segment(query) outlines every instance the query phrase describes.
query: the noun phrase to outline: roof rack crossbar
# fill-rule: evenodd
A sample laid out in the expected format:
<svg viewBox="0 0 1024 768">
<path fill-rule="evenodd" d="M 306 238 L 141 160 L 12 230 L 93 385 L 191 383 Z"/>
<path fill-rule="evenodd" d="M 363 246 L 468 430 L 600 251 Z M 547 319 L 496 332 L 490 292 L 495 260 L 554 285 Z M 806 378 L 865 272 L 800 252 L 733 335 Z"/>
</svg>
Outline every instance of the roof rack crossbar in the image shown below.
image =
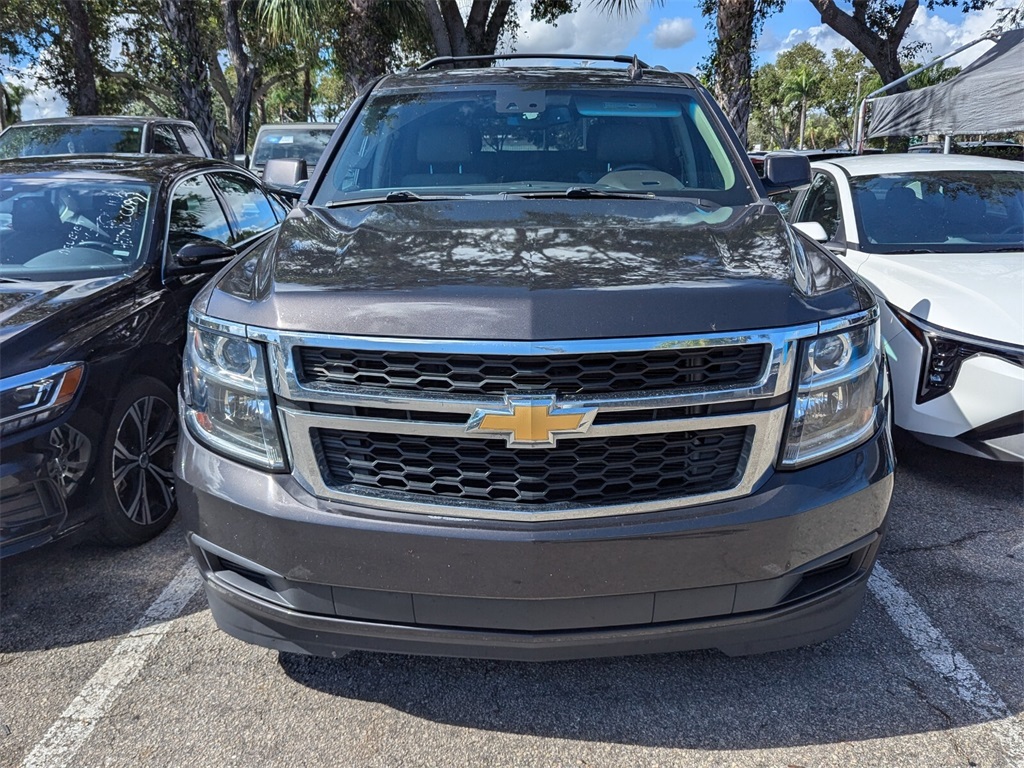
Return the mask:
<svg viewBox="0 0 1024 768">
<path fill-rule="evenodd" d="M 642 69 L 651 69 L 651 66 L 633 56 L 623 55 L 552 54 L 515 53 L 501 54 L 435 57 L 416 68 L 418 72 L 449 64 L 472 61 L 488 61 L 534 59 L 538 60 L 552 59 L 586 61 L 609 61 L 619 63 L 632 64 L 636 62 Z"/>
</svg>

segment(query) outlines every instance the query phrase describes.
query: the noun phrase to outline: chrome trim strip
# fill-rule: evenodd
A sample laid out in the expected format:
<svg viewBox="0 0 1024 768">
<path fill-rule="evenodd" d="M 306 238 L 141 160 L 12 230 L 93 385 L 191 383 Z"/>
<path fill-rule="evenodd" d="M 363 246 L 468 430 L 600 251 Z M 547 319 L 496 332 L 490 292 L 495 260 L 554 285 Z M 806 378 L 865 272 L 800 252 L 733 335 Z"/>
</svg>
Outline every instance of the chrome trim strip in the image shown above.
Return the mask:
<svg viewBox="0 0 1024 768">
<path fill-rule="evenodd" d="M 324 482 L 321 465 L 308 431 L 311 426 L 321 426 L 340 417 L 323 414 L 312 414 L 281 408 L 284 424 L 294 451 L 293 476 L 304 489 L 318 497 L 372 509 L 411 513 L 441 518 L 517 521 L 550 521 L 605 517 L 628 514 L 636 514 L 696 506 L 748 495 L 770 474 L 780 447 L 788 408 L 780 407 L 772 410 L 746 414 L 628 425 L 611 425 L 600 428 L 602 434 L 612 434 L 623 426 L 637 428 L 632 433 L 689 430 L 703 427 L 743 424 L 751 427 L 738 471 L 739 475 L 734 486 L 721 491 L 652 501 L 602 506 L 574 506 L 569 503 L 533 506 L 493 503 L 465 502 L 449 497 L 438 497 L 435 503 L 415 494 L 379 492 L 350 492 L 331 487 Z M 398 422 L 385 420 L 392 431 Z M 471 437 L 460 430 L 459 437 Z"/>
<path fill-rule="evenodd" d="M 512 355 L 587 354 L 761 344 L 769 348 L 768 361 L 759 380 L 747 386 L 728 389 L 703 387 L 610 395 L 604 397 L 559 395 L 560 403 L 617 410 L 718 403 L 773 397 L 787 393 L 792 385 L 797 346 L 800 340 L 817 334 L 818 326 L 814 324 L 770 331 L 759 331 L 746 334 L 726 333 L 702 336 L 656 337 L 538 342 L 438 341 L 304 334 L 248 328 L 248 338 L 268 343 L 275 392 L 285 399 L 338 405 L 465 413 L 503 403 L 503 394 L 490 397 L 396 391 L 335 385 L 327 382 L 303 383 L 298 380 L 294 349 L 307 346 L 327 348 Z"/>
<path fill-rule="evenodd" d="M 352 431 L 379 432 L 394 434 L 488 440 L 505 440 L 503 435 L 467 431 L 467 424 L 458 424 L 379 418 L 352 417 L 302 411 L 280 405 L 277 410 L 282 416 L 286 431 L 301 440 L 306 440 L 307 431 L 313 428 Z M 567 436 L 562 442 L 626 435 L 656 434 L 666 432 L 693 431 L 749 425 L 762 422 L 777 412 L 787 410 L 787 405 L 767 411 L 676 419 L 590 426 L 586 432 Z M 541 448 L 551 448 L 546 443 Z"/>
<path fill-rule="evenodd" d="M 188 322 L 200 328 L 219 333 L 232 335 L 247 338 L 247 327 L 243 324 L 235 323 L 214 318 L 200 313 L 195 310 L 190 308 L 188 316 Z"/>
<path fill-rule="evenodd" d="M 843 330 L 876 321 L 880 315 L 879 307 L 876 305 L 868 309 L 861 312 L 846 316 L 822 321 L 818 322 L 818 335 L 825 334 Z"/>
</svg>

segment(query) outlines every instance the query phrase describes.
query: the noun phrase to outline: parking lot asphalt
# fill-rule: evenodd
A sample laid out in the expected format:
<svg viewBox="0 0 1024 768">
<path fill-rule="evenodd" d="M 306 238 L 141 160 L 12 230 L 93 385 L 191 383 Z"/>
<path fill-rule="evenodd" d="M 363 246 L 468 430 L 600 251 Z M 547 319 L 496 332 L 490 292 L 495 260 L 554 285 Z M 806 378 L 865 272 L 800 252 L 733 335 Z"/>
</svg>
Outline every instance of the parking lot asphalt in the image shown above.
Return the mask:
<svg viewBox="0 0 1024 768">
<path fill-rule="evenodd" d="M 354 653 L 336 660 L 281 654 L 241 643 L 216 630 L 176 523 L 150 544 L 123 552 L 87 544 L 46 548 L 2 563 L 0 574 L 0 766 L 782 766 L 1024 766 L 1024 476 L 1019 466 L 992 463 L 931 449 L 900 433 L 897 437 L 898 469 L 887 537 L 862 615 L 849 631 L 819 646 L 741 659 L 708 652 L 533 664 Z"/>
</svg>

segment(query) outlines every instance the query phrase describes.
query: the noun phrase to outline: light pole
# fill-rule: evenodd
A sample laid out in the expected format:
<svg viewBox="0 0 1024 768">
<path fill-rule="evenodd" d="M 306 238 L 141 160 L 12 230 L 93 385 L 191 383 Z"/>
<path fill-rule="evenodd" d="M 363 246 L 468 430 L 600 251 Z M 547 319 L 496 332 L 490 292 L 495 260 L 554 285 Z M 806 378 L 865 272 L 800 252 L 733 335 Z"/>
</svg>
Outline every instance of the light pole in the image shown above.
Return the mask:
<svg viewBox="0 0 1024 768">
<path fill-rule="evenodd" d="M 858 106 L 860 99 L 861 85 L 862 79 L 865 73 L 863 68 L 856 73 L 857 85 L 855 99 L 852 117 L 854 126 L 854 134 L 857 130 L 856 125 L 857 124 Z M 852 147 L 853 151 L 857 151 L 858 147 Z"/>
</svg>

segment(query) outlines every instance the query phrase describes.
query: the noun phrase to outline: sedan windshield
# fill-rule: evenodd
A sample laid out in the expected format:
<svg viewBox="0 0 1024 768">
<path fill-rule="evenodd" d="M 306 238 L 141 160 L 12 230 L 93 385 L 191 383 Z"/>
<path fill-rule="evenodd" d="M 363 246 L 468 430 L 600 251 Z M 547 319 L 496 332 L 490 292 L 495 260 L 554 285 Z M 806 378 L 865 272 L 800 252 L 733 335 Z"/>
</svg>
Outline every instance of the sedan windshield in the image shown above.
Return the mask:
<svg viewBox="0 0 1024 768">
<path fill-rule="evenodd" d="M 551 89 L 511 85 L 442 92 L 383 91 L 367 103 L 313 199 L 314 206 L 384 199 L 391 193 L 409 191 L 424 199 L 433 196 L 497 195 L 554 196 L 576 189 L 704 199 L 723 206 L 751 202 L 751 196 L 719 132 L 692 92 L 677 88 L 640 87 L 614 90 L 585 86 Z"/>
<path fill-rule="evenodd" d="M 1024 249 L 1024 173 L 1011 171 L 946 171 L 925 173 L 891 174 L 851 179 L 853 202 L 862 251 L 877 253 L 903 253 L 919 251 L 948 252 L 977 252 Z"/>
<path fill-rule="evenodd" d="M 139 126 L 121 125 L 98 125 L 58 124 L 54 125 L 17 125 L 9 127 L 0 137 L 0 159 L 31 156 L 95 153 L 138 153 L 142 151 L 142 131 Z"/>
<path fill-rule="evenodd" d="M 37 179 L 3 175 L 0 179 L 0 277 L 39 280 L 88 278 L 121 274 L 133 271 L 144 261 L 143 247 L 149 227 L 152 190 L 148 185 L 105 180 Z"/>
</svg>

